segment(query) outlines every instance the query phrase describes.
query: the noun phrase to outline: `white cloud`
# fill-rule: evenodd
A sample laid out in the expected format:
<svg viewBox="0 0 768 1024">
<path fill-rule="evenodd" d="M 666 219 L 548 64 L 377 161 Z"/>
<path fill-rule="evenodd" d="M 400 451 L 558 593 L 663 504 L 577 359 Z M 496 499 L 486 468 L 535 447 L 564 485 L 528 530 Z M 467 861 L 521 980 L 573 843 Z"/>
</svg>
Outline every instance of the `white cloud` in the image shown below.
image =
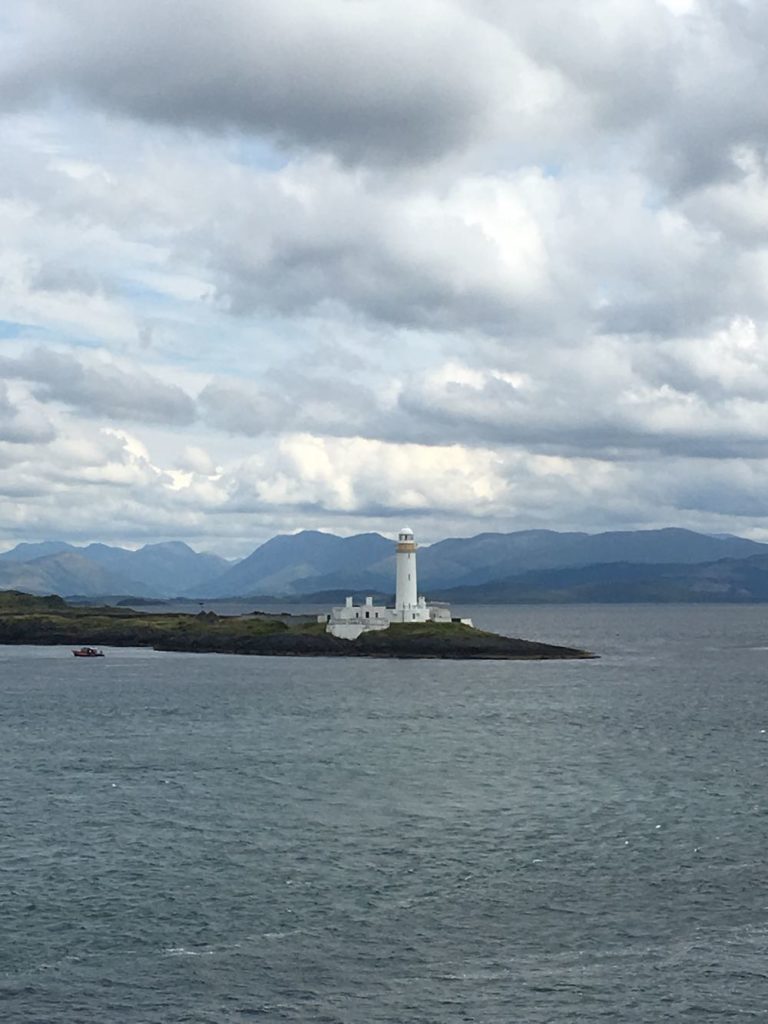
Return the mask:
<svg viewBox="0 0 768 1024">
<path fill-rule="evenodd" d="M 768 461 L 768 284 L 768 118 L 758 98 L 768 85 L 763 49 L 768 17 L 756 0 L 593 0 L 529 4 L 482 0 L 432 0 L 422 5 L 332 0 L 284 7 L 240 0 L 118 4 L 112 0 L 11 0 L 0 27 L 5 155 L 0 172 L 0 507 L 13 537 L 61 534 L 78 538 L 180 536 L 234 552 L 283 527 L 388 528 L 390 518 L 412 513 L 433 534 L 537 526 L 683 525 L 754 533 L 768 529 L 759 499 Z"/>
</svg>

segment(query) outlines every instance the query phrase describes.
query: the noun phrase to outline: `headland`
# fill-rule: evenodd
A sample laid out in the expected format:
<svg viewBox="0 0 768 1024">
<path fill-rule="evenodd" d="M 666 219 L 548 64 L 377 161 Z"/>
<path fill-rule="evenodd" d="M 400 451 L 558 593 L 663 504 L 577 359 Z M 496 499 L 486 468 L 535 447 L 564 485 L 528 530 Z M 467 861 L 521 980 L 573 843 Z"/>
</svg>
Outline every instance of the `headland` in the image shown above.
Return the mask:
<svg viewBox="0 0 768 1024">
<path fill-rule="evenodd" d="M 596 657 L 588 651 L 496 635 L 458 622 L 393 623 L 385 630 L 365 632 L 353 640 L 342 639 L 329 633 L 315 616 L 256 612 L 237 616 L 220 616 L 211 611 L 191 613 L 146 613 L 122 606 L 85 607 L 68 605 L 60 596 L 36 597 L 14 591 L 0 592 L 0 644 L 143 647 L 166 651 L 274 656 L 474 660 L 539 660 L 580 659 Z"/>
</svg>

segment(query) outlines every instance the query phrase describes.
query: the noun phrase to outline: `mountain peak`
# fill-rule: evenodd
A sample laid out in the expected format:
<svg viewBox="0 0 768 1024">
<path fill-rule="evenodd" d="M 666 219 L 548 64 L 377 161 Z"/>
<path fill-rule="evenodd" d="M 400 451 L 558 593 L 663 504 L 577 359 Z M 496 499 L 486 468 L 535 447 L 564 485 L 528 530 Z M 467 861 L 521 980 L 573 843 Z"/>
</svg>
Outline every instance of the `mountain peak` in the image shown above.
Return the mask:
<svg viewBox="0 0 768 1024">
<path fill-rule="evenodd" d="M 158 542 L 145 545 L 138 550 L 142 552 L 160 552 L 164 551 L 195 555 L 196 553 L 186 542 L 175 540 L 172 541 Z"/>
</svg>

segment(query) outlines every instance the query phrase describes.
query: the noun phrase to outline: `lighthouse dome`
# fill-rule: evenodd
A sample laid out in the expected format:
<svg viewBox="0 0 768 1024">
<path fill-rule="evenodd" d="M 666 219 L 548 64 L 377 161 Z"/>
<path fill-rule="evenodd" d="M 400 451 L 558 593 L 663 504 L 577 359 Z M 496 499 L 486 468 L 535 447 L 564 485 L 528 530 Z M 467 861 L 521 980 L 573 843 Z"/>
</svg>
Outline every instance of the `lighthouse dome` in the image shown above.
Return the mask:
<svg viewBox="0 0 768 1024">
<path fill-rule="evenodd" d="M 413 539 L 414 534 L 410 527 L 407 526 L 400 529 L 399 534 L 399 540 L 409 540 Z"/>
</svg>

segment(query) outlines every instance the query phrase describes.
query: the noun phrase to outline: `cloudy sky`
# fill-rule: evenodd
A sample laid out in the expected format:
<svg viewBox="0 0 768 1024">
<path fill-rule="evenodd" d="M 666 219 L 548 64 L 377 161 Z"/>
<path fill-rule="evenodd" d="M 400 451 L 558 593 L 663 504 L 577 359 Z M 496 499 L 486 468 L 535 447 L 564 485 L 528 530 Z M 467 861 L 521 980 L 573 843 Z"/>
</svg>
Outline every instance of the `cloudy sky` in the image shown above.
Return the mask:
<svg viewBox="0 0 768 1024">
<path fill-rule="evenodd" d="M 277 532 L 316 527 L 346 534 L 372 529 L 392 534 L 406 518 L 422 539 L 536 527 L 597 530 L 674 525 L 768 539 L 768 4 L 749 0 L 284 0 L 5 0 L 0 15 L 0 545 L 45 538 L 135 544 L 175 538 L 227 555 L 241 555 Z"/>
</svg>

